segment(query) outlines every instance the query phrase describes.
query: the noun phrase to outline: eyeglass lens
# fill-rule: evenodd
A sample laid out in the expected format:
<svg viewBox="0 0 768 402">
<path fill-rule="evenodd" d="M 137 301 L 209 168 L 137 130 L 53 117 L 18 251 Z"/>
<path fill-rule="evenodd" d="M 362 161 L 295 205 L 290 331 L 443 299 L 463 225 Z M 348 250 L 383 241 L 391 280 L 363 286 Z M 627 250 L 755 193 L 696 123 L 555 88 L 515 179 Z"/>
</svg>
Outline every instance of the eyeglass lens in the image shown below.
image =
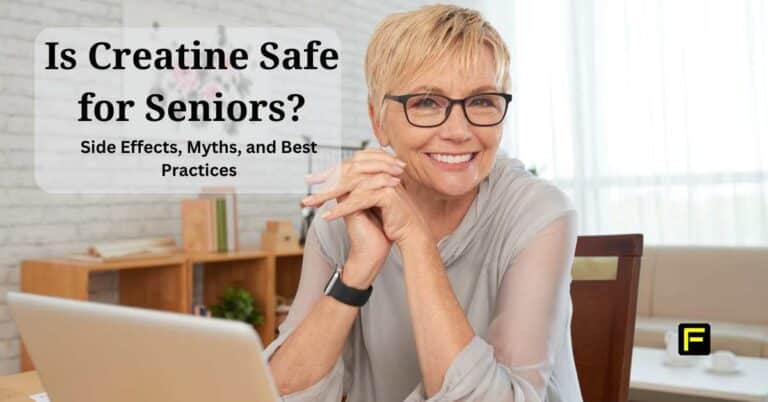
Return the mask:
<svg viewBox="0 0 768 402">
<path fill-rule="evenodd" d="M 405 105 L 406 116 L 412 124 L 422 126 L 436 126 L 442 124 L 448 117 L 448 108 L 451 103 L 450 99 L 440 95 L 426 94 L 409 98 Z M 481 94 L 465 99 L 464 104 L 465 115 L 471 124 L 487 126 L 499 124 L 504 116 L 507 102 L 503 95 L 496 94 Z"/>
</svg>

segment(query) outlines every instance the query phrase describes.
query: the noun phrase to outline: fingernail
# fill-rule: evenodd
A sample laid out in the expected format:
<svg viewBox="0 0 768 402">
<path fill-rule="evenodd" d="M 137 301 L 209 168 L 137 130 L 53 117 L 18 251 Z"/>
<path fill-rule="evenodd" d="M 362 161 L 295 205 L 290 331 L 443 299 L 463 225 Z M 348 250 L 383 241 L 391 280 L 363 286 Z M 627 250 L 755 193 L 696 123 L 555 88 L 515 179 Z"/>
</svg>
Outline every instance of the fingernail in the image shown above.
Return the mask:
<svg viewBox="0 0 768 402">
<path fill-rule="evenodd" d="M 311 196 L 307 196 L 302 199 L 302 203 L 307 204 L 312 201 L 313 197 Z"/>
<path fill-rule="evenodd" d="M 390 183 L 393 187 L 394 186 L 398 185 L 401 181 L 401 179 L 399 178 L 392 178 L 390 179 Z"/>
<path fill-rule="evenodd" d="M 401 167 L 405 167 L 406 165 L 407 164 L 403 161 L 398 159 L 396 159 L 396 161 Z"/>
<path fill-rule="evenodd" d="M 326 219 L 330 216 L 330 211 L 328 211 L 324 212 L 321 216 L 321 218 Z"/>
</svg>

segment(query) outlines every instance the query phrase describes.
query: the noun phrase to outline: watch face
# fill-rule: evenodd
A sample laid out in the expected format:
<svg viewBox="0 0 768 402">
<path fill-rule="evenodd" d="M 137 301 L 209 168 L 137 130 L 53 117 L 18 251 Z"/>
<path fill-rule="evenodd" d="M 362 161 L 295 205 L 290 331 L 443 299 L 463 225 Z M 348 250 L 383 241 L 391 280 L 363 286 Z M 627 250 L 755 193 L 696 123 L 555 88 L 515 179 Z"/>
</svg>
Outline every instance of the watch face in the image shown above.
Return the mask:
<svg viewBox="0 0 768 402">
<path fill-rule="evenodd" d="M 324 294 L 328 295 L 330 291 L 336 281 L 339 277 L 339 272 L 338 270 L 334 272 L 334 273 L 329 280 L 324 290 Z"/>
</svg>

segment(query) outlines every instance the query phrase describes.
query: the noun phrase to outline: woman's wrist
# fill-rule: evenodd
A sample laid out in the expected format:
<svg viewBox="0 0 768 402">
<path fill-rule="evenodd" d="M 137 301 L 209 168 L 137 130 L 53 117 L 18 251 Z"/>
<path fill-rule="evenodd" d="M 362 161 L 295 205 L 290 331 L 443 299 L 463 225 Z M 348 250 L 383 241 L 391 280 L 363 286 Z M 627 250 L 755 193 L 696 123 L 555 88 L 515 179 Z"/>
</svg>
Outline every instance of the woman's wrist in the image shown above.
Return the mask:
<svg viewBox="0 0 768 402">
<path fill-rule="evenodd" d="M 403 251 L 406 249 L 411 249 L 422 250 L 426 247 L 432 246 L 436 246 L 436 242 L 428 228 L 423 224 L 414 224 L 416 223 L 410 225 L 409 230 L 404 230 L 403 234 L 396 242 L 397 246 Z"/>
<path fill-rule="evenodd" d="M 359 256 L 350 254 L 342 270 L 341 277 L 342 282 L 346 285 L 358 289 L 367 289 L 373 282 L 377 273 L 378 273 L 381 263 L 368 261 L 363 256 Z"/>
</svg>

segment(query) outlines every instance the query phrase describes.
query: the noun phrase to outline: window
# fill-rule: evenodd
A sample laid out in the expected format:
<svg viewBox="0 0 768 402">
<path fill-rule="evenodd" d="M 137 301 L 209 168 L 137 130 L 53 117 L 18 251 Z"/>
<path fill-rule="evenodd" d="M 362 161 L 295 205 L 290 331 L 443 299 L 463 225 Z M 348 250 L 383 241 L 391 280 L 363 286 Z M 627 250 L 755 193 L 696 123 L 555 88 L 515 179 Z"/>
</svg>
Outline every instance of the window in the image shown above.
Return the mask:
<svg viewBox="0 0 768 402">
<path fill-rule="evenodd" d="M 506 39 L 512 53 L 513 101 L 510 107 L 503 146 L 506 153 L 538 168 L 539 174 L 569 193 L 580 211 L 580 234 L 644 232 L 646 244 L 768 245 L 768 2 L 757 0 L 671 0 L 667 1 L 603 0 L 541 2 L 492 0 L 485 3 L 485 12 Z"/>
</svg>

